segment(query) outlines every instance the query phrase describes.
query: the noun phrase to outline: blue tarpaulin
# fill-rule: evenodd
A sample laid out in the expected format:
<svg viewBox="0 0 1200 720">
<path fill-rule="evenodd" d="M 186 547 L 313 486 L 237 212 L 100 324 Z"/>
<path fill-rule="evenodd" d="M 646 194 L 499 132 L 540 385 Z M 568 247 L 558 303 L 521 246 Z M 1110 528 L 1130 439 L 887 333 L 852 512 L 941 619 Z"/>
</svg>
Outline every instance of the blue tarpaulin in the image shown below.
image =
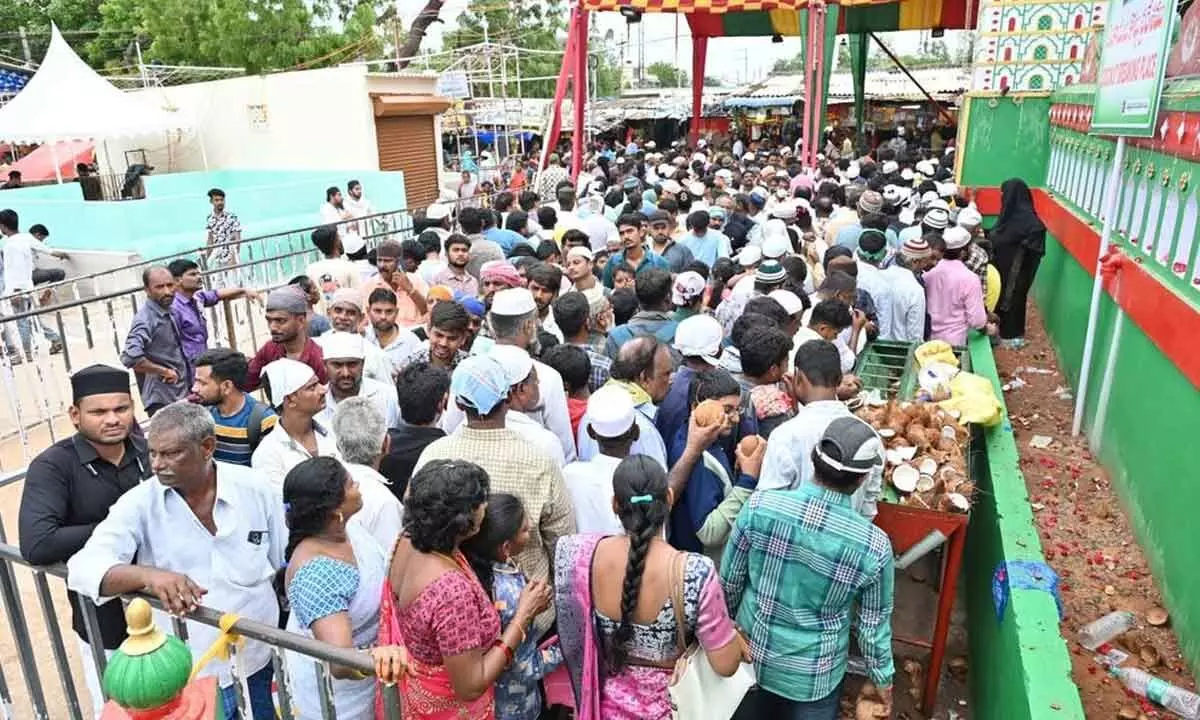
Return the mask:
<svg viewBox="0 0 1200 720">
<path fill-rule="evenodd" d="M 803 99 L 802 96 L 795 95 L 791 96 L 763 97 L 728 97 L 723 100 L 723 106 L 728 107 L 757 108 L 786 107 L 791 107 L 794 103 Z"/>
</svg>

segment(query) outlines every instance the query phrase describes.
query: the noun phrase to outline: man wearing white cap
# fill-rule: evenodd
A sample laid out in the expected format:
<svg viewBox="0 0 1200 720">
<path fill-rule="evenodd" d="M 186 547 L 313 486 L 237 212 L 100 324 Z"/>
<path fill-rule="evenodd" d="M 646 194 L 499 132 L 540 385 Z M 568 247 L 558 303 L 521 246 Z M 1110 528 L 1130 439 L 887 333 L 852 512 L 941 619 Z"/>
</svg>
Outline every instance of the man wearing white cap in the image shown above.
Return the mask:
<svg viewBox="0 0 1200 720">
<path fill-rule="evenodd" d="M 425 229 L 434 231 L 439 237 L 444 245 L 445 241 L 451 235 L 450 224 L 450 220 L 451 210 L 449 205 L 442 203 L 435 203 L 427 207 L 425 215 L 426 223 Z"/>
<path fill-rule="evenodd" d="M 298 361 L 285 358 L 271 362 L 264 367 L 262 373 L 269 388 L 269 400 L 279 416 L 275 429 L 263 438 L 251 458 L 251 467 L 262 472 L 268 480 L 281 488 L 287 472 L 304 460 L 320 456 L 340 457 L 332 432 L 318 423 L 315 418 L 324 409 L 326 402 L 326 390 L 309 366 Z"/>
<path fill-rule="evenodd" d="M 585 425 L 581 422 L 580 433 L 585 433 L 598 444 L 598 453 L 589 460 L 574 462 L 566 466 L 563 471 L 565 485 L 574 506 L 577 529 L 579 533 L 624 534 L 624 529 L 613 509 L 613 476 L 619 463 L 631 454 L 629 449 L 639 437 L 639 427 L 636 421 L 636 411 L 630 395 L 622 388 L 612 385 L 600 389 L 589 398 Z"/>
<path fill-rule="evenodd" d="M 958 211 L 957 226 L 964 229 L 969 233 L 970 239 L 962 259 L 964 264 L 979 277 L 986 294 L 989 259 L 987 251 L 978 245 L 977 241 L 983 238 L 982 221 L 982 215 L 972 205 Z"/>
<path fill-rule="evenodd" d="M 358 334 L 364 317 L 359 303 L 361 298 L 358 291 L 346 287 L 335 292 L 328 305 L 329 317 L 334 333 L 327 333 L 314 341 L 324 349 L 324 343 L 334 334 L 343 333 Z M 392 383 L 395 375 L 392 362 L 383 349 L 371 342 L 365 342 L 364 347 L 363 370 L 365 377 L 385 383 Z"/>
<path fill-rule="evenodd" d="M 512 494 L 519 497 L 532 526 L 528 546 L 513 558 L 530 580 L 546 580 L 549 576 L 553 550 L 558 538 L 575 533 L 574 512 L 563 482 L 561 470 L 548 455 L 507 426 L 506 419 L 511 388 L 508 374 L 502 364 L 490 355 L 474 355 L 463 360 L 452 374 L 449 394 L 459 415 L 466 417 L 465 426 L 459 431 L 434 441 L 424 449 L 414 468 L 414 474 L 432 460 L 451 459 L 476 463 L 488 473 L 490 492 Z M 537 636 L 549 628 L 555 616 L 552 606 L 535 620 L 531 634 Z"/>
<path fill-rule="evenodd" d="M 505 416 L 505 427 L 516 432 L 549 456 L 558 468 L 566 464 L 563 449 L 555 435 L 524 413 L 535 412 L 541 405 L 541 388 L 533 360 L 526 351 L 511 345 L 494 345 L 487 354 L 494 358 L 503 366 L 509 382 L 508 409 Z M 456 432 L 461 431 L 465 425 L 460 425 Z"/>
<path fill-rule="evenodd" d="M 531 293 L 525 287 L 496 291 L 487 321 L 492 331 L 495 345 L 511 345 L 527 353 L 537 336 L 537 308 Z M 568 462 L 576 458 L 575 442 L 561 376 L 552 368 L 534 359 L 539 385 L 544 391 L 536 404 L 523 412 L 530 418 L 554 434 L 561 445 L 564 459 Z M 450 407 L 442 418 L 442 429 L 451 434 L 463 420 L 463 413 L 455 407 Z M 477 337 L 474 350 L 479 355 L 488 349 Z"/>
<path fill-rule="evenodd" d="M 951 227 L 943 233 L 945 248 L 942 259 L 922 275 L 926 291 L 926 302 L 931 324 L 930 340 L 943 340 L 954 346 L 966 345 L 969 329 L 983 330 L 987 325 L 987 313 L 984 305 L 983 290 L 978 277 L 962 261 L 970 241 L 970 232 L 960 227 Z"/>
<path fill-rule="evenodd" d="M 333 418 L 339 403 L 351 397 L 361 396 L 370 400 L 382 414 L 389 428 L 398 426 L 401 418 L 394 384 L 381 382 L 364 376 L 365 339 L 358 334 L 346 332 L 333 332 L 322 338 L 324 360 L 329 381 L 324 409 L 315 417 L 324 427 L 332 427 Z"/>
</svg>

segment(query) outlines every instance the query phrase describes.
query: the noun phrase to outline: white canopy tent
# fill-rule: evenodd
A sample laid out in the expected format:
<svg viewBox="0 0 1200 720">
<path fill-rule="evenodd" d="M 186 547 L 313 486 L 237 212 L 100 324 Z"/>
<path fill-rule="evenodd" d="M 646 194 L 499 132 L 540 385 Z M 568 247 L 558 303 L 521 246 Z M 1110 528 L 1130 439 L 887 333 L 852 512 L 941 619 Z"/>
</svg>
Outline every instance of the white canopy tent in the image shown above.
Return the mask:
<svg viewBox="0 0 1200 720">
<path fill-rule="evenodd" d="M 117 88 L 93 70 L 70 47 L 54 25 L 48 50 L 39 68 L 23 89 L 0 110 L 0 142 L 31 143 L 49 143 L 52 148 L 60 141 L 100 139 L 141 135 L 192 128 L 191 119 L 178 112 L 167 110 Z M 62 183 L 56 157 L 55 172 Z"/>
</svg>

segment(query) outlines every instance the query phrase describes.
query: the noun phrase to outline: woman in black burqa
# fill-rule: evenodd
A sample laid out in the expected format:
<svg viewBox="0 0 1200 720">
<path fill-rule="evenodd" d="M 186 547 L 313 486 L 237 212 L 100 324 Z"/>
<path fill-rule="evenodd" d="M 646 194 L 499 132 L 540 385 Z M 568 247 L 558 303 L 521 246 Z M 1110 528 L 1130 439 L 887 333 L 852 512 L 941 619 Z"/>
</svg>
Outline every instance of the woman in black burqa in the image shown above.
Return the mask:
<svg viewBox="0 0 1200 720">
<path fill-rule="evenodd" d="M 999 332 L 1002 344 L 1017 349 L 1025 344 L 1026 303 L 1038 266 L 1045 251 L 1046 227 L 1036 214 L 1030 189 L 1022 179 L 1012 177 L 1001 185 L 1001 211 L 997 222 L 989 235 L 994 252 L 994 261 L 1002 280 L 1001 296 L 995 312 L 1000 317 Z"/>
</svg>

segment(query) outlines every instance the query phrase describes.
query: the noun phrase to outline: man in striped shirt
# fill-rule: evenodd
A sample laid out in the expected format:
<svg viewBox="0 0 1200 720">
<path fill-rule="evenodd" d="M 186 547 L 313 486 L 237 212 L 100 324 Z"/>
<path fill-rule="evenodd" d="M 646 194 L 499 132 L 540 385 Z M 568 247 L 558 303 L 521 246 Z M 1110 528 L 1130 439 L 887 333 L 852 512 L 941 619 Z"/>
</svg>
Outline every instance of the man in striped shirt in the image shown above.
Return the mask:
<svg viewBox="0 0 1200 720">
<path fill-rule="evenodd" d="M 218 461 L 250 467 L 252 455 L 262 438 L 275 427 L 277 416 L 272 408 L 240 389 L 248 370 L 248 359 L 241 353 L 224 347 L 205 351 L 196 361 L 195 380 L 192 389 L 192 399 L 209 408 L 214 421 L 217 444 L 214 457 Z"/>
</svg>

